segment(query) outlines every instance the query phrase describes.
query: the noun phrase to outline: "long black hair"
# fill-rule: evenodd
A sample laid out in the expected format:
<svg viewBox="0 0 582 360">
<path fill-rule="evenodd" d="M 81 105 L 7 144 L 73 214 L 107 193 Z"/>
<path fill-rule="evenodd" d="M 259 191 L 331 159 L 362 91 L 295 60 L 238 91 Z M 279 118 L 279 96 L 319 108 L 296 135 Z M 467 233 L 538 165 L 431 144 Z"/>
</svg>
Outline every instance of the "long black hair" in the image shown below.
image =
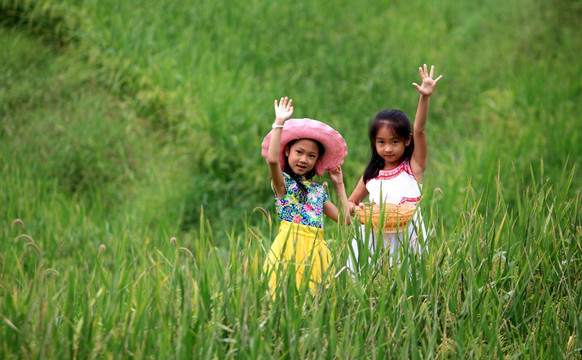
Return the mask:
<svg viewBox="0 0 582 360">
<path fill-rule="evenodd" d="M 385 164 L 385 160 L 379 155 L 376 149 L 376 138 L 378 130 L 383 127 L 386 127 L 392 130 L 402 141 L 411 140 L 408 146 L 406 146 L 402 159 L 405 160 L 411 158 L 414 148 L 414 142 L 411 136 L 411 126 L 409 118 L 406 114 L 399 110 L 391 109 L 393 110 L 383 110 L 377 113 L 370 125 L 369 130 L 369 137 L 371 149 L 371 155 L 370 160 L 364 172 L 363 177 L 364 183 L 371 179 L 375 178 L 378 174 L 380 170 L 384 168 Z"/>
<path fill-rule="evenodd" d="M 307 191 L 306 187 L 301 181 L 302 176 L 295 173 L 291 168 L 288 161 L 288 156 L 285 155 L 285 161 L 284 172 L 288 174 L 298 185 L 299 189 L 301 193 L 306 193 Z M 307 139 L 296 139 L 289 141 L 285 148 L 286 149 L 290 149 L 293 144 L 300 140 L 310 140 L 316 143 L 318 150 L 319 154 L 317 160 L 321 159 L 321 158 L 325 153 L 325 148 L 322 143 L 314 139 L 305 138 Z M 316 173 L 315 166 L 308 172 L 304 176 L 307 180 L 311 180 Z"/>
</svg>

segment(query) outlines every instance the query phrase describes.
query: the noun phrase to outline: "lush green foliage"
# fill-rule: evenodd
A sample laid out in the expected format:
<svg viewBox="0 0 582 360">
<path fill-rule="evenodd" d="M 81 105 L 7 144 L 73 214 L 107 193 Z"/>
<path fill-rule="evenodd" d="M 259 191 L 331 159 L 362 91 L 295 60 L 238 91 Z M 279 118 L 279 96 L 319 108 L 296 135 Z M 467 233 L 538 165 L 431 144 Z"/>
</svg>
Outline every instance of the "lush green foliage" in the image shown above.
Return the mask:
<svg viewBox="0 0 582 360">
<path fill-rule="evenodd" d="M 582 181 L 577 169 L 582 153 L 580 119 L 582 91 L 579 26 L 581 1 L 490 0 L 464 3 L 453 1 L 303 1 L 287 3 L 256 1 L 54 1 L 0 0 L 0 217 L 0 358 L 91 358 L 104 357 L 203 358 L 226 357 L 261 358 L 386 358 L 581 357 Z M 348 193 L 355 186 L 368 155 L 367 123 L 377 110 L 394 107 L 413 115 L 418 97 L 411 83 L 418 80 L 417 66 L 432 63 L 444 77 L 433 96 L 427 129 L 430 149 L 423 208 L 430 233 L 429 254 L 421 258 L 402 254 L 400 266 L 388 268 L 382 256 L 355 278 L 343 270 L 353 229 L 327 222 L 327 236 L 334 255 L 336 279 L 313 296 L 285 281 L 278 299 L 270 303 L 261 266 L 277 225 L 273 215 L 267 168 L 260 154 L 260 142 L 271 126 L 273 99 L 286 94 L 294 99 L 297 117 L 310 117 L 330 123 L 345 136 L 350 153 L 343 167 Z"/>
</svg>

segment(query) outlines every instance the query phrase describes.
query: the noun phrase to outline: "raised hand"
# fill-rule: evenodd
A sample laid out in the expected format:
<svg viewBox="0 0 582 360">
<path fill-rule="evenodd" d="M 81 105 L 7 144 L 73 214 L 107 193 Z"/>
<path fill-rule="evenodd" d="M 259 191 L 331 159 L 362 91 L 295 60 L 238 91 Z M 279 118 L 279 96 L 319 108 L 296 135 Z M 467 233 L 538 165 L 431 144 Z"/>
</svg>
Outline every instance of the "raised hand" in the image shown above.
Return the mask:
<svg viewBox="0 0 582 360">
<path fill-rule="evenodd" d="M 333 184 L 343 184 L 343 174 L 340 166 L 338 166 L 334 168 L 328 170 L 330 178 Z"/>
<path fill-rule="evenodd" d="M 426 63 L 423 67 L 419 67 L 419 70 L 422 82 L 420 86 L 416 83 L 413 83 L 413 85 L 419 92 L 421 94 L 425 96 L 430 96 L 432 93 L 437 83 L 442 77 L 442 74 L 435 79 L 433 79 L 434 69 L 434 65 L 432 65 L 430 69 L 430 73 L 428 72 Z"/>
<path fill-rule="evenodd" d="M 288 97 L 281 97 L 279 104 L 276 99 L 274 102 L 275 111 L 276 115 L 276 121 L 282 123 L 289 119 L 293 113 L 292 99 L 288 99 Z"/>
</svg>

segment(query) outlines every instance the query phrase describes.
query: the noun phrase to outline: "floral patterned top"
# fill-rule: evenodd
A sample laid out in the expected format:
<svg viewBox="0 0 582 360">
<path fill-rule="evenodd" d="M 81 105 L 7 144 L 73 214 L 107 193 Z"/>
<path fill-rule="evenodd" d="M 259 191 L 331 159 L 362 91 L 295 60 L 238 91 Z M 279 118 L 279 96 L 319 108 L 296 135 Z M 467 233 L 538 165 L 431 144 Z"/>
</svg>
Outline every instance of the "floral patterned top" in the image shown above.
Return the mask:
<svg viewBox="0 0 582 360">
<path fill-rule="evenodd" d="M 304 178 L 301 181 L 307 189 L 307 197 L 302 193 L 296 181 L 292 179 L 289 175 L 283 172 L 284 180 L 285 178 L 286 194 L 282 198 L 278 198 L 275 194 L 276 209 L 281 221 L 287 221 L 293 223 L 305 225 L 320 229 L 323 229 L 323 204 L 329 200 L 329 198 L 323 186 L 312 182 Z"/>
</svg>

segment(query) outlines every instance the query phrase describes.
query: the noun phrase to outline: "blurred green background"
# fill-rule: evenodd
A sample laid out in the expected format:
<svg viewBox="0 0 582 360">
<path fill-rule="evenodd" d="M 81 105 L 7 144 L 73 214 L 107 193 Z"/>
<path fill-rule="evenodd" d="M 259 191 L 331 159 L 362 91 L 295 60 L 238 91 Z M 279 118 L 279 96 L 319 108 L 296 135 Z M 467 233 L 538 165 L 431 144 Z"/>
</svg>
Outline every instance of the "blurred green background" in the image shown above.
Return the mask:
<svg viewBox="0 0 582 360">
<path fill-rule="evenodd" d="M 430 150 L 424 193 L 430 198 L 435 188 L 442 190 L 442 207 L 450 217 L 458 212 L 468 182 L 478 191 L 495 175 L 498 181 L 545 165 L 544 175 L 553 178 L 565 168 L 573 168 L 581 156 L 580 121 L 581 72 L 579 27 L 580 1 L 491 0 L 480 2 L 430 1 L 294 2 L 160 1 L 156 2 L 110 1 L 2 1 L 0 122 L 3 204 L 2 217 L 6 222 L 19 217 L 34 223 L 47 216 L 46 202 L 37 196 L 61 199 L 49 205 L 64 223 L 83 212 L 98 227 L 131 223 L 141 228 L 165 229 L 177 234 L 199 227 L 202 207 L 219 243 L 233 226 L 240 231 L 255 207 L 273 209 L 267 169 L 259 146 L 273 119 L 272 100 L 285 95 L 294 99 L 296 117 L 311 117 L 332 125 L 344 135 L 350 150 L 343 169 L 349 196 L 368 159 L 367 125 L 377 110 L 397 107 L 413 118 L 418 96 L 411 83 L 419 80 L 418 65 L 435 64 L 437 74 L 445 75 L 433 96 L 427 128 Z M 582 182 L 577 174 L 571 194 L 579 193 Z"/>
</svg>

